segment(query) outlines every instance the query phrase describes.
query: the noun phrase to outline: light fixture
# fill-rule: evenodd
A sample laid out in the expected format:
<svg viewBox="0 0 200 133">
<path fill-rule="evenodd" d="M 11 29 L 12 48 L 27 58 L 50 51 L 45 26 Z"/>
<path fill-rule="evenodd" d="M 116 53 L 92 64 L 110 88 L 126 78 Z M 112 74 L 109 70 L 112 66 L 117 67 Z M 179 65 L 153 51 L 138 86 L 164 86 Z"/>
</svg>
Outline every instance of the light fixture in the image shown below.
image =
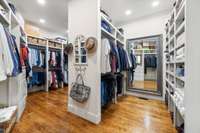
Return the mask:
<svg viewBox="0 0 200 133">
<path fill-rule="evenodd" d="M 155 1 L 152 3 L 152 7 L 155 7 L 159 6 L 160 2 L 159 1 Z"/>
<path fill-rule="evenodd" d="M 132 11 L 130 10 L 126 10 L 125 13 L 127 16 L 128 16 L 132 14 Z"/>
<path fill-rule="evenodd" d="M 37 2 L 41 5 L 45 5 L 46 4 L 46 0 L 37 0 Z"/>
<path fill-rule="evenodd" d="M 46 21 L 43 19 L 38 20 L 40 21 L 40 23 L 44 24 Z"/>
</svg>

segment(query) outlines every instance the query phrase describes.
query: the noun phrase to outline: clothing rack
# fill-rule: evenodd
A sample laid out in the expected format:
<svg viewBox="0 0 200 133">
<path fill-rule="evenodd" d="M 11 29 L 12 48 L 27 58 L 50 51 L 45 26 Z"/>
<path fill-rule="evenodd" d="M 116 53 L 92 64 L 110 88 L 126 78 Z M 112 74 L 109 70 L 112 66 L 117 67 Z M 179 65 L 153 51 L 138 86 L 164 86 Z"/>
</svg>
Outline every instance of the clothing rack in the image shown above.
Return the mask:
<svg viewBox="0 0 200 133">
<path fill-rule="evenodd" d="M 101 13 L 101 38 L 104 39 L 106 38 L 107 39 L 110 41 L 112 41 L 116 48 L 119 47 L 123 48 L 124 49 L 126 44 L 126 40 L 124 35 L 107 19 L 103 13 Z M 117 103 L 117 100 L 118 96 L 122 96 L 125 95 L 127 87 L 128 84 L 126 80 L 127 80 L 127 72 L 124 70 L 118 70 L 116 71 L 117 73 L 112 73 L 115 75 L 112 75 L 116 78 L 117 78 L 117 74 L 118 74 L 119 77 L 119 73 L 123 75 L 122 78 L 122 87 L 121 85 L 122 89 L 121 94 L 118 94 L 119 91 L 117 87 L 118 87 L 117 83 L 115 86 L 114 93 L 113 103 Z M 112 77 L 111 75 L 109 76 L 109 73 L 107 73 L 109 77 Z M 106 74 L 102 74 L 104 75 Z M 102 76 L 104 77 L 106 76 Z"/>
<path fill-rule="evenodd" d="M 56 72 L 60 71 L 62 74 L 63 70 L 62 68 L 63 66 L 63 55 L 64 43 L 60 43 L 56 41 L 46 39 L 46 38 L 37 37 L 29 35 L 28 36 L 28 43 L 30 48 L 36 48 L 40 50 L 45 50 L 45 62 L 46 60 L 45 64 L 46 68 L 43 68 L 45 69 L 40 72 L 45 72 L 45 81 L 46 79 L 45 83 L 45 87 L 43 87 L 40 89 L 38 90 L 44 90 L 48 92 L 49 90 L 50 85 L 49 82 L 50 78 L 49 80 L 49 74 L 52 72 Z M 60 61 L 60 67 L 54 66 L 56 67 L 49 66 L 49 60 L 47 59 L 49 59 L 48 55 L 49 57 L 49 52 L 60 52 L 61 63 Z M 62 84 L 61 87 L 63 87 L 63 82 L 60 84 Z M 38 91 L 37 89 L 36 91 Z"/>
</svg>

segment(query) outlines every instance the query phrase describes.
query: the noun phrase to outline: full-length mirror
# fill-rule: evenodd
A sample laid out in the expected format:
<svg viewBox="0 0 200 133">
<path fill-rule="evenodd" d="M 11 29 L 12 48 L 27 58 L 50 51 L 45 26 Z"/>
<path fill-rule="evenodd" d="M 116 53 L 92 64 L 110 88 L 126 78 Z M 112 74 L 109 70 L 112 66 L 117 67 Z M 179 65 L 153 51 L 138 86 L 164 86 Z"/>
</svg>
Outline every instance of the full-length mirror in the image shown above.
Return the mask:
<svg viewBox="0 0 200 133">
<path fill-rule="evenodd" d="M 135 60 L 136 64 L 135 65 L 134 63 L 132 68 L 129 72 L 129 90 L 132 91 L 142 91 L 160 95 L 161 93 L 161 88 L 163 87 L 159 87 L 162 83 L 157 81 L 161 81 L 162 77 L 160 76 L 159 72 L 162 72 L 162 64 L 161 66 L 162 59 L 161 55 L 162 49 L 161 45 L 162 43 L 162 36 L 154 36 L 152 37 L 147 37 L 135 39 L 132 39 L 128 41 L 128 49 L 131 60 Z"/>
</svg>

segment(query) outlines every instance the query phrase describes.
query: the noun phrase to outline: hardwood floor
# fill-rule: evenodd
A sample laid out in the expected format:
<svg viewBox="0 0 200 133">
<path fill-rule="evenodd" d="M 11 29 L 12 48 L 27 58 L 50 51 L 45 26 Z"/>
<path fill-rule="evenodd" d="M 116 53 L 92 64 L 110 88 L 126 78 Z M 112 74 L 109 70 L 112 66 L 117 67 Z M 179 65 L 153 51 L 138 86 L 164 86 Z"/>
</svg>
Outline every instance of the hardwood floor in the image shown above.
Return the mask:
<svg viewBox="0 0 200 133">
<path fill-rule="evenodd" d="M 17 124 L 13 130 L 13 133 L 176 133 L 175 129 L 173 128 L 170 116 L 165 106 L 162 102 L 158 101 L 150 100 L 144 100 L 130 96 L 122 97 L 117 104 L 112 104 L 106 109 L 102 111 L 102 121 L 99 125 L 95 125 L 68 112 L 67 111 L 67 89 L 60 89 L 60 90 L 52 91 L 49 93 L 41 92 L 32 94 L 28 96 L 27 101 L 27 105 L 21 121 Z"/>
<path fill-rule="evenodd" d="M 135 81 L 131 84 L 133 85 L 129 87 L 140 89 L 143 90 L 153 91 L 157 91 L 157 81 Z"/>
</svg>

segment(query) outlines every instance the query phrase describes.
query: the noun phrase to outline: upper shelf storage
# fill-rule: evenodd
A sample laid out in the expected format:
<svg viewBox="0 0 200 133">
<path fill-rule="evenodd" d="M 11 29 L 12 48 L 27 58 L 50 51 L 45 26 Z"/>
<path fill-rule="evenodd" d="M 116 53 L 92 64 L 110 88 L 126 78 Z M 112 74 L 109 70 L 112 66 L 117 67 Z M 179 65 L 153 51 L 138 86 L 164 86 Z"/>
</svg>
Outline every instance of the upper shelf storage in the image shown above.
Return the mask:
<svg viewBox="0 0 200 133">
<path fill-rule="evenodd" d="M 56 49 L 60 50 L 63 49 L 63 44 L 59 42 L 53 40 L 49 40 L 44 38 L 36 37 L 29 35 L 28 38 L 28 44 L 31 45 L 39 46 L 43 47 L 47 47 L 47 46 L 51 49 Z"/>
<path fill-rule="evenodd" d="M 39 46 L 41 46 L 46 47 L 47 45 L 47 40 L 43 38 L 36 37 L 32 36 L 29 35 L 28 38 L 28 44 Z"/>
<path fill-rule="evenodd" d="M 6 0 L 0 0 L 0 15 L 1 23 L 2 21 L 4 25 L 9 26 L 10 25 L 9 18 L 10 8 Z"/>
<path fill-rule="evenodd" d="M 15 26 L 20 26 L 22 28 L 24 27 L 20 21 L 20 20 L 12 10 L 7 1 L 5 0 L 0 0 L 0 19 L 2 24 L 7 27 L 10 27 L 11 29 L 17 27 Z"/>
<path fill-rule="evenodd" d="M 49 48 L 60 49 L 62 49 L 62 44 L 56 41 L 50 40 L 49 39 L 48 44 Z"/>
<path fill-rule="evenodd" d="M 176 18 L 176 28 L 178 29 L 181 24 L 185 21 L 185 4 L 184 0 L 182 0 L 182 4 L 179 6 L 181 6 L 177 13 Z"/>
<path fill-rule="evenodd" d="M 125 39 L 124 35 L 118 30 L 119 29 L 115 27 L 104 15 L 104 14 L 101 13 L 101 31 L 103 35 L 112 40 L 116 41 L 121 44 L 124 45 L 125 45 L 126 42 Z"/>
</svg>

